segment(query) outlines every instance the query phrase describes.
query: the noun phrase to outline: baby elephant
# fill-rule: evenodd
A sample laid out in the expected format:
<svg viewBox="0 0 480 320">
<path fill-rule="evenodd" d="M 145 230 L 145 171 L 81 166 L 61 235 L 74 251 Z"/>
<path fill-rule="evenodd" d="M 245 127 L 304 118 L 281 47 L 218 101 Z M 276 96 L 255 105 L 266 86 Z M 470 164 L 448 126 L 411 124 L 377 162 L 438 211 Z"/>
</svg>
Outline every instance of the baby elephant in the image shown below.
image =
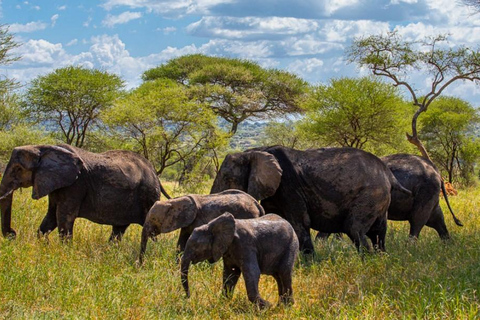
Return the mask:
<svg viewBox="0 0 480 320">
<path fill-rule="evenodd" d="M 207 223 L 227 211 L 235 212 L 235 218 L 240 219 L 246 219 L 259 217 L 265 214 L 264 210 L 256 200 L 251 196 L 243 191 L 230 189 L 219 193 L 207 195 L 188 195 L 165 201 L 156 201 L 148 213 L 143 227 L 139 262 L 142 263 L 147 243 L 149 237 L 154 237 L 161 233 L 167 233 L 175 230 L 181 228 L 180 234 L 177 245 L 177 251 L 183 253 L 187 240 L 195 228 Z"/>
<path fill-rule="evenodd" d="M 184 254 L 181 263 L 181 273 L 182 283 L 188 297 L 190 296 L 188 280 L 188 272 L 190 263 L 197 263 L 206 260 L 212 263 L 219 260 L 223 256 L 224 267 L 223 272 L 223 294 L 230 297 L 242 272 L 244 277 L 248 298 L 252 302 L 263 308 L 269 305 L 267 301 L 261 298 L 258 288 L 260 274 L 272 275 L 276 279 L 281 303 L 293 305 L 292 276 L 292 271 L 299 248 L 299 244 L 296 234 L 289 222 L 275 214 L 269 214 L 256 219 L 236 220 L 233 215 L 227 212 L 205 225 L 196 228 L 187 242 Z"/>
</svg>

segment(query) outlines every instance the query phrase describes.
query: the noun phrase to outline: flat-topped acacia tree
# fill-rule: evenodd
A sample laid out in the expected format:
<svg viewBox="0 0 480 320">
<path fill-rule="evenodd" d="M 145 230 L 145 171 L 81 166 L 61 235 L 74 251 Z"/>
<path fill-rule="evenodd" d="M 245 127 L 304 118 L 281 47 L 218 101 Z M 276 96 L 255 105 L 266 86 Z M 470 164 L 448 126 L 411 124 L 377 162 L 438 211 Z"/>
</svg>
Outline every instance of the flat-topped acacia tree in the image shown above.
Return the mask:
<svg viewBox="0 0 480 320">
<path fill-rule="evenodd" d="M 387 77 L 392 80 L 395 86 L 404 87 L 411 96 L 414 105 L 417 109 L 412 119 L 411 134 L 407 133 L 407 140 L 416 146 L 425 158 L 430 159 L 426 149 L 418 137 L 417 130 L 417 120 L 421 113 L 426 112 L 431 103 L 449 86 L 458 81 L 463 80 L 480 82 L 480 51 L 463 46 L 452 47 L 442 46 L 447 40 L 447 36 L 441 35 L 425 38 L 421 41 L 411 41 L 405 40 L 394 30 L 386 34 L 356 38 L 347 52 L 348 61 L 369 69 L 377 76 Z M 419 92 L 415 87 L 411 75 L 416 71 L 424 73 L 431 84 L 427 92 Z"/>
<path fill-rule="evenodd" d="M 263 68 L 253 61 L 221 57 L 215 57 L 198 54 L 192 54 L 173 59 L 164 64 L 146 71 L 143 75 L 143 81 L 151 81 L 161 78 L 167 78 L 189 87 L 193 99 L 207 105 L 220 117 L 230 123 L 230 134 L 235 134 L 240 123 L 249 118 L 262 119 L 267 117 L 299 112 L 301 111 L 299 102 L 306 90 L 307 83 L 295 75 L 281 70 Z"/>
</svg>

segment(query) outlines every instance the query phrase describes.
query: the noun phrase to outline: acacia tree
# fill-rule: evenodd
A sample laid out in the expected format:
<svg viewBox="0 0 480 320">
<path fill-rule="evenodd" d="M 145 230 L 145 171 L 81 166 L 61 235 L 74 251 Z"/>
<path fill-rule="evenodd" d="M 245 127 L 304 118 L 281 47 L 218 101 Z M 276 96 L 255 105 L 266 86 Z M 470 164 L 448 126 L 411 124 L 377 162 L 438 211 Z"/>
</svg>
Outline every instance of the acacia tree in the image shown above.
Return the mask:
<svg viewBox="0 0 480 320">
<path fill-rule="evenodd" d="M 343 78 L 333 79 L 327 84 L 314 87 L 305 106 L 307 112 L 305 118 L 301 123 L 300 128 L 312 136 L 316 137 L 326 145 L 359 148 L 381 153 L 381 149 L 396 147 L 401 144 L 401 137 L 398 129 L 406 127 L 405 117 L 408 113 L 407 107 L 396 88 L 377 79 L 369 77 L 361 78 Z"/>
<path fill-rule="evenodd" d="M 103 113 L 102 118 L 115 134 L 124 141 L 124 147 L 129 148 L 141 153 L 154 164 L 158 175 L 161 175 L 166 168 L 181 163 L 183 168 L 190 166 L 199 161 L 222 143 L 222 134 L 216 125 L 216 118 L 209 108 L 201 104 L 196 103 L 190 100 L 187 88 L 167 79 L 158 79 L 160 80 L 146 82 L 120 100 L 115 103 L 114 107 Z"/>
<path fill-rule="evenodd" d="M 218 115 L 231 124 L 230 133 L 235 134 L 240 123 L 249 118 L 264 119 L 271 116 L 276 116 L 291 113 L 300 112 L 299 102 L 303 95 L 307 86 L 306 82 L 294 75 L 287 72 L 274 69 L 264 69 L 254 62 L 246 60 L 227 58 L 211 57 L 199 54 L 194 54 L 173 59 L 163 65 L 146 71 L 143 75 L 143 80 L 150 81 L 161 78 L 171 79 L 192 89 L 192 98 L 207 105 Z"/>
<path fill-rule="evenodd" d="M 477 161 L 480 146 L 479 141 L 474 137 L 473 132 L 475 127 L 480 121 L 477 111 L 467 102 L 458 98 L 450 97 L 439 97 L 431 106 L 429 112 L 424 115 L 420 122 L 421 126 L 420 133 L 434 160 L 439 166 L 447 174 L 449 183 L 453 181 L 456 172 L 460 173 L 464 179 L 468 183 L 471 177 L 473 170 L 473 163 Z"/>
<path fill-rule="evenodd" d="M 418 117 L 427 110 L 431 103 L 449 86 L 458 80 L 480 81 L 480 52 L 464 46 L 454 47 L 444 47 L 440 46 L 448 39 L 445 35 L 438 35 L 432 38 L 427 37 L 421 41 L 409 41 L 402 39 L 398 32 L 394 31 L 383 35 L 373 35 L 355 39 L 348 51 L 347 55 L 350 62 L 355 62 L 360 66 L 370 69 L 374 75 L 384 77 L 392 80 L 394 85 L 405 88 L 410 95 L 416 110 L 412 118 L 411 127 L 412 133 L 407 135 L 408 141 L 416 146 L 425 158 L 429 158 L 427 151 L 418 137 L 417 126 Z M 409 76 L 416 70 L 426 75 L 430 85 L 427 91 L 420 95 Z"/>
<path fill-rule="evenodd" d="M 34 114 L 39 120 L 60 133 L 66 143 L 79 147 L 83 146 L 88 132 L 98 121 L 100 113 L 110 107 L 120 94 L 124 84 L 123 80 L 116 75 L 97 70 L 74 66 L 69 66 L 64 68 L 57 69 L 53 72 L 44 76 L 40 76 L 33 80 L 26 94 L 26 103 L 30 114 Z"/>
</svg>

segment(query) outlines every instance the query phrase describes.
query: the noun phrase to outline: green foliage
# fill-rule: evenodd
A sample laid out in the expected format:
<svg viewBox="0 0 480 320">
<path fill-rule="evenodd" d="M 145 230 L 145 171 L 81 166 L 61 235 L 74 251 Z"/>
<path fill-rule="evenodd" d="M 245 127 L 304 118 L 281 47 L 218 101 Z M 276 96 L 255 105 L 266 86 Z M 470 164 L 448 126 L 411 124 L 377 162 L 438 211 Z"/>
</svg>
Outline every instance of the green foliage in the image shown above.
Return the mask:
<svg viewBox="0 0 480 320">
<path fill-rule="evenodd" d="M 97 70 L 73 66 L 58 69 L 44 76 L 40 76 L 33 80 L 26 95 L 26 102 L 31 116 L 46 124 L 50 128 L 54 128 L 55 132 L 59 133 L 59 137 L 68 144 L 73 144 L 78 147 L 82 147 L 89 131 L 93 129 L 97 123 L 100 113 L 110 107 L 119 96 L 124 85 L 123 81 L 118 76 Z"/>
<path fill-rule="evenodd" d="M 30 190 L 15 194 L 12 218 L 14 227 L 18 233 L 14 242 L 0 237 L 0 318 L 6 319 L 274 319 L 476 319 L 480 316 L 478 289 L 480 285 L 480 220 L 476 203 L 480 196 L 480 189 L 459 190 L 459 196 L 449 198 L 453 206 L 460 214 L 465 226 L 461 228 L 455 226 L 451 218 L 446 216 L 446 222 L 453 238 L 450 242 L 441 242 L 434 230 L 427 227 L 423 230 L 421 238 L 414 242 L 408 241 L 408 222 L 389 222 L 386 242 L 388 254 L 359 256 L 348 238 L 315 243 L 316 257 L 300 257 L 294 269 L 293 284 L 295 304 L 289 307 L 277 306 L 278 293 L 275 281 L 271 276 L 262 275 L 259 284 L 260 295 L 274 304 L 271 309 L 258 311 L 247 299 L 243 276 L 239 281 L 231 300 L 221 297 L 222 261 L 214 264 L 201 263 L 190 267 L 191 298 L 186 299 L 181 286 L 179 265 L 175 261 L 175 249 L 179 231 L 159 236 L 157 242 L 148 242 L 145 265 L 139 268 L 134 264 L 138 257 L 141 226 L 131 225 L 120 243 L 108 243 L 111 228 L 80 219 L 76 220 L 73 243 L 61 245 L 56 230 L 50 234 L 49 241 L 36 238 L 36 231 L 47 209 L 47 198 L 36 201 L 30 200 Z M 445 213 L 445 203 L 441 199 L 440 203 Z"/>
<path fill-rule="evenodd" d="M 288 121 L 270 121 L 267 125 L 264 132 L 264 137 L 260 140 L 262 145 L 272 146 L 273 145 L 279 145 L 291 148 L 302 150 L 310 148 L 317 148 L 323 146 L 321 141 L 309 134 L 298 125 L 299 120 L 295 121 L 292 120 Z"/>
<path fill-rule="evenodd" d="M 211 152 L 225 144 L 225 134 L 218 129 L 215 115 L 205 106 L 189 99 L 189 89 L 170 80 L 160 79 L 153 81 L 146 82 L 126 96 L 116 102 L 114 107 L 105 112 L 102 116 L 103 121 L 113 130 L 115 136 L 123 142 L 123 147 L 139 152 L 152 162 L 160 175 L 168 167 L 180 163 L 184 169 L 189 164 L 192 169 L 202 157 L 213 156 Z"/>
<path fill-rule="evenodd" d="M 448 181 L 451 182 L 455 179 L 463 178 L 463 182 L 467 184 L 472 183 L 474 164 L 479 158 L 480 154 L 480 140 L 474 136 L 473 130 L 480 120 L 477 110 L 467 102 L 461 99 L 453 97 L 440 97 L 431 105 L 428 111 L 421 120 L 421 125 L 420 136 L 424 139 L 434 161 L 448 176 Z"/>
<path fill-rule="evenodd" d="M 191 88 L 192 98 L 197 100 L 209 106 L 215 113 L 231 124 L 230 133 L 235 134 L 239 124 L 249 118 L 262 119 L 271 116 L 297 112 L 301 111 L 299 107 L 299 100 L 303 97 L 307 84 L 296 76 L 287 72 L 273 69 L 264 69 L 252 61 L 228 58 L 212 57 L 197 54 L 184 56 L 174 59 L 163 65 L 146 71 L 143 76 L 144 81 L 150 81 L 162 78 L 168 78 Z"/>
<path fill-rule="evenodd" d="M 13 35 L 9 31 L 9 27 L 6 25 L 0 25 L 0 64 L 5 66 L 10 64 L 20 59 L 20 57 L 12 54 L 12 50 L 20 46 L 20 44 L 15 41 Z M 18 82 L 13 79 L 7 77 L 1 74 L 0 79 L 0 96 L 11 93 L 11 90 L 19 86 Z"/>
<path fill-rule="evenodd" d="M 386 34 L 368 36 L 356 38 L 347 51 L 348 60 L 371 70 L 374 75 L 389 78 L 397 87 L 403 87 L 411 95 L 412 101 L 417 110 L 412 118 L 411 127 L 412 134 L 408 136 L 408 140 L 418 148 L 424 157 L 429 158 L 428 153 L 418 137 L 417 124 L 420 114 L 426 112 L 430 105 L 448 86 L 457 81 L 480 81 L 480 50 L 476 50 L 463 46 L 452 47 L 447 44 L 448 37 L 444 34 L 425 38 L 419 41 L 410 41 L 403 39 L 397 31 L 393 31 Z M 430 90 L 423 93 L 414 87 L 412 76 L 417 73 L 422 74 L 431 85 L 427 86 Z"/>
<path fill-rule="evenodd" d="M 404 133 L 408 125 L 405 119 L 411 114 L 411 110 L 401 98 L 396 88 L 373 78 L 366 77 L 362 78 L 346 78 L 332 79 L 328 85 L 319 85 L 313 89 L 304 108 L 308 110 L 298 129 L 315 138 L 326 146 L 336 146 L 360 148 L 379 154 L 398 152 L 406 149 Z"/>
</svg>

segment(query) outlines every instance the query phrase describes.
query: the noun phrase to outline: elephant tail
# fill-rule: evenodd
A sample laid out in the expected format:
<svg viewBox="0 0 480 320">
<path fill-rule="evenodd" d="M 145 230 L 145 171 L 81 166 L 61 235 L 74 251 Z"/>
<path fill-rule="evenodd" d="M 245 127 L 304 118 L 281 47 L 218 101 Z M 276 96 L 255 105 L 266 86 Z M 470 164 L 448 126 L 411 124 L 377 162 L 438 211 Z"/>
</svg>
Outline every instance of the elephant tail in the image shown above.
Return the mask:
<svg viewBox="0 0 480 320">
<path fill-rule="evenodd" d="M 162 181 L 159 181 L 160 185 L 160 189 L 162 194 L 168 199 L 171 199 L 171 195 L 170 197 L 164 188 L 161 182 Z"/>
<path fill-rule="evenodd" d="M 453 218 L 455 223 L 459 226 L 463 226 L 463 224 L 455 215 L 450 205 L 444 182 L 442 177 L 441 182 L 441 189 L 450 212 L 451 212 Z"/>
</svg>

